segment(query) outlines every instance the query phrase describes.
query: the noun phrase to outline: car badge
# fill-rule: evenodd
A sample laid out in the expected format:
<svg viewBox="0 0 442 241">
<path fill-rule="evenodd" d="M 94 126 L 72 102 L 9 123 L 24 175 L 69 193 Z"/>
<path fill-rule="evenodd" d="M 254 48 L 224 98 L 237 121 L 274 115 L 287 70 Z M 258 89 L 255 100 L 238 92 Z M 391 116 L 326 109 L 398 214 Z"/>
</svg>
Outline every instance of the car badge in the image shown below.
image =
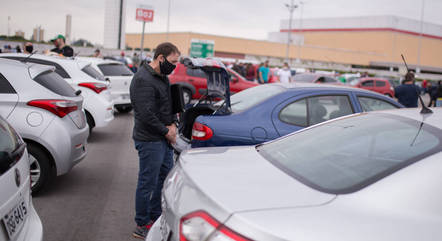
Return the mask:
<svg viewBox="0 0 442 241">
<path fill-rule="evenodd" d="M 15 171 L 15 180 L 17 187 L 19 187 L 21 183 L 21 178 L 19 170 L 16 168 Z"/>
</svg>

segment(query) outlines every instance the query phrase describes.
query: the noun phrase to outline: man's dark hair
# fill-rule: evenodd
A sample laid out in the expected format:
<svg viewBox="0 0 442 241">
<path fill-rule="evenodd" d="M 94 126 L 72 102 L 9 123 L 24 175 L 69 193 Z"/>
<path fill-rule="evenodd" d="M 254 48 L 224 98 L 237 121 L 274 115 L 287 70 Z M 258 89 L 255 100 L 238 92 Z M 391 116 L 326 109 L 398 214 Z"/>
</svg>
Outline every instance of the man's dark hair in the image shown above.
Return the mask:
<svg viewBox="0 0 442 241">
<path fill-rule="evenodd" d="M 412 81 L 412 83 L 415 79 L 415 76 L 413 72 L 411 71 L 409 71 L 405 76 L 404 82 L 407 82 Z"/>
<path fill-rule="evenodd" d="M 156 60 L 159 55 L 163 55 L 165 58 L 174 53 L 176 53 L 180 54 L 180 53 L 177 47 L 171 43 L 169 42 L 165 42 L 160 44 L 156 47 L 156 48 L 154 56 L 154 60 L 155 58 Z"/>
</svg>

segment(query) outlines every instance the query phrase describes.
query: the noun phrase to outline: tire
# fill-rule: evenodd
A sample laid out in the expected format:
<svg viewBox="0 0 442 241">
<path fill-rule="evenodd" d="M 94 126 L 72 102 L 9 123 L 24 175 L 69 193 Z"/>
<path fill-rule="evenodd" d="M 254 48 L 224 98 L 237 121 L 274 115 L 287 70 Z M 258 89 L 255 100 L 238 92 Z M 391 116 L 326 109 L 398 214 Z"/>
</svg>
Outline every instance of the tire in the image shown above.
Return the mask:
<svg viewBox="0 0 442 241">
<path fill-rule="evenodd" d="M 132 106 L 117 106 L 115 107 L 118 112 L 121 113 L 126 113 L 130 112 L 133 108 Z"/>
<path fill-rule="evenodd" d="M 95 123 L 93 118 L 90 113 L 86 112 L 86 120 L 89 127 L 89 134 L 93 133 L 92 132 L 92 130 L 95 126 Z"/>
<path fill-rule="evenodd" d="M 31 143 L 27 145 L 27 149 L 29 154 L 30 167 L 31 179 L 31 186 L 32 194 L 39 194 L 42 190 L 47 188 L 52 182 L 56 175 L 55 169 L 51 166 L 51 158 L 46 152 L 36 145 Z"/>
<path fill-rule="evenodd" d="M 186 88 L 184 88 L 182 89 L 183 95 L 184 104 L 186 105 L 190 103 L 192 99 L 192 91 Z"/>
</svg>

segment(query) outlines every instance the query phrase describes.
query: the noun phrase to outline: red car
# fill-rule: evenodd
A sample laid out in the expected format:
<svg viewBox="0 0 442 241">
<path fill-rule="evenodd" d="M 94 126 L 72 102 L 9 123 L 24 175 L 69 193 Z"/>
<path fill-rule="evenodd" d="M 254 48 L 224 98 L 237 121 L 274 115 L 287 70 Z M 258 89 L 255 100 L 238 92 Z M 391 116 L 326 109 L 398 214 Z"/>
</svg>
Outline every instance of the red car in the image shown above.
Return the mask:
<svg viewBox="0 0 442 241">
<path fill-rule="evenodd" d="M 296 83 L 315 83 L 328 84 L 339 85 L 341 84 L 338 80 L 331 76 L 323 74 L 309 73 L 304 73 L 300 74 L 296 74 L 293 81 Z"/>
<path fill-rule="evenodd" d="M 387 79 L 378 78 L 366 77 L 367 78 L 362 78 L 356 79 L 350 82 L 350 85 L 360 88 L 373 91 L 391 97 L 395 96 L 394 95 L 394 89 L 393 87 Z"/>
<path fill-rule="evenodd" d="M 206 93 L 207 89 L 207 80 L 204 72 L 200 69 L 195 69 L 187 68 L 184 64 L 178 63 L 175 69 L 171 75 L 169 75 L 169 79 L 171 84 L 180 84 L 183 88 L 184 101 L 187 105 L 192 99 L 199 99 Z M 237 73 L 231 69 L 227 69 L 231 77 L 230 86 L 230 93 L 233 94 L 241 91 L 248 88 L 258 85 L 258 84 L 247 80 Z"/>
</svg>

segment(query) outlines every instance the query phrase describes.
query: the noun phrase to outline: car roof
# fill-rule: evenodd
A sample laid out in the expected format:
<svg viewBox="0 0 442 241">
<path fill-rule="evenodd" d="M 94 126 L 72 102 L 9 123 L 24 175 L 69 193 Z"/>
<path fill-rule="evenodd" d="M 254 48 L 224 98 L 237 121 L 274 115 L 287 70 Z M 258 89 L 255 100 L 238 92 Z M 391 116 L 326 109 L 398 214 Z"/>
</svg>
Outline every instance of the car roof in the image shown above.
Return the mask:
<svg viewBox="0 0 442 241">
<path fill-rule="evenodd" d="M 29 72 L 30 76 L 32 79 L 39 75 L 41 73 L 49 70 L 50 71 L 54 71 L 56 67 L 51 66 L 38 64 L 32 63 L 24 63 L 20 61 L 16 60 L 1 58 L 0 59 L 0 65 L 7 65 L 11 67 L 19 67 L 26 68 Z"/>
<path fill-rule="evenodd" d="M 376 94 L 381 95 L 377 93 L 372 91 L 371 91 L 350 86 L 342 85 L 319 84 L 316 83 L 275 83 L 271 85 L 278 85 L 283 87 L 287 89 L 298 90 L 312 89 L 317 90 L 334 90 L 349 91 L 365 93 L 372 94 Z"/>
<path fill-rule="evenodd" d="M 366 80 L 371 80 L 384 81 L 388 81 L 388 79 L 377 77 L 362 77 L 364 78 L 359 78 L 361 81 Z"/>
<path fill-rule="evenodd" d="M 123 65 L 124 64 L 118 61 L 109 59 L 105 59 L 93 57 L 76 57 L 75 59 L 83 61 L 89 62 L 96 65 L 101 64 L 119 64 Z"/>
<path fill-rule="evenodd" d="M 411 119 L 431 125 L 438 128 L 442 130 L 442 107 L 436 107 L 430 109 L 434 112 L 433 113 L 427 114 L 420 114 L 421 108 L 410 108 L 394 109 L 382 111 L 379 112 L 391 114 Z M 375 113 L 377 112 L 372 112 Z"/>
</svg>

